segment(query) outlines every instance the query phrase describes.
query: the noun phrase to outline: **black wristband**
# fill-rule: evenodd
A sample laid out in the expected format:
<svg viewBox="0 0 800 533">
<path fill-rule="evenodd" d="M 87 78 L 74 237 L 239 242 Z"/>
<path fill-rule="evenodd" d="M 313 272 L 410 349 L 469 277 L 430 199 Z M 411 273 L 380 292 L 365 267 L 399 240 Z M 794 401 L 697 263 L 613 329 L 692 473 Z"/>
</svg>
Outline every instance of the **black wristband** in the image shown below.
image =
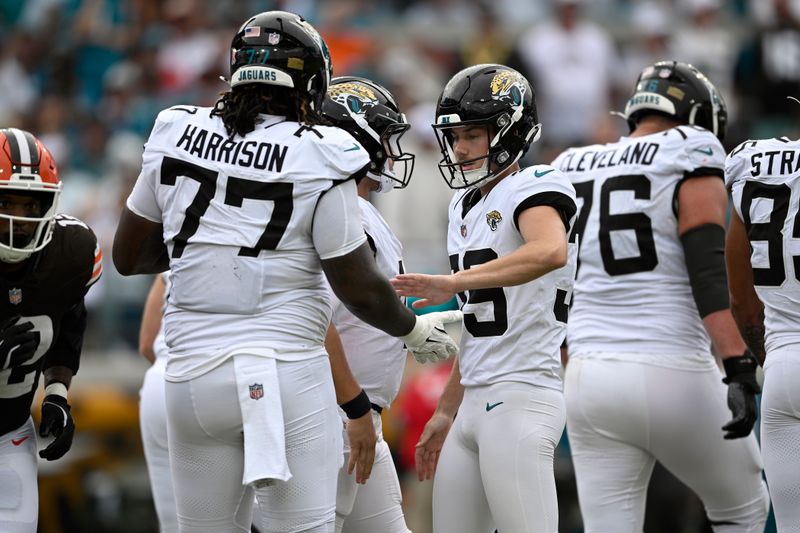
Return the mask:
<svg viewBox="0 0 800 533">
<path fill-rule="evenodd" d="M 722 383 L 729 384 L 733 382 L 746 383 L 757 383 L 755 379 L 756 371 L 758 364 L 757 360 L 750 350 L 746 348 L 746 351 L 740 356 L 724 359 L 722 360 L 726 375 Z"/>
<path fill-rule="evenodd" d="M 340 407 L 345 413 L 348 419 L 355 419 L 360 418 L 369 412 L 372 408 L 370 400 L 366 392 L 362 389 L 360 393 L 353 399 L 340 405 Z"/>
</svg>

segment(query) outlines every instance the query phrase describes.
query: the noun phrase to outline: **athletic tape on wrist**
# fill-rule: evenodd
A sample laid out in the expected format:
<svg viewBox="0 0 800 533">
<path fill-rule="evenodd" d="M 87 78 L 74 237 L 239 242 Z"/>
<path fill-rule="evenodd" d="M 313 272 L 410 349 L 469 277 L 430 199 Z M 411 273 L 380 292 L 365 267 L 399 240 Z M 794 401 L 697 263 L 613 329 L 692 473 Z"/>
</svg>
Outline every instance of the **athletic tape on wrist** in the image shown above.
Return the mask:
<svg viewBox="0 0 800 533">
<path fill-rule="evenodd" d="M 62 397 L 66 399 L 68 389 L 63 383 L 59 382 L 53 382 L 46 386 L 45 391 L 45 396 L 52 395 L 57 395 Z"/>
</svg>

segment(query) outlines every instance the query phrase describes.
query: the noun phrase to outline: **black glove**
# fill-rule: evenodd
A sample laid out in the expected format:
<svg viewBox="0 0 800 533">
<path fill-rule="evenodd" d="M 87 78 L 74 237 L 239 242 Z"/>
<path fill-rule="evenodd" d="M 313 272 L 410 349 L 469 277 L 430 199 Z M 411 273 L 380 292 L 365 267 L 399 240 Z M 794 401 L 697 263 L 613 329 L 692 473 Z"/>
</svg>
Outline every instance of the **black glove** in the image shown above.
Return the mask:
<svg viewBox="0 0 800 533">
<path fill-rule="evenodd" d="M 56 394 L 50 394 L 44 398 L 42 405 L 42 416 L 39 431 L 39 437 L 46 437 L 52 435 L 56 437 L 47 447 L 39 452 L 40 457 L 47 460 L 55 460 L 60 458 L 71 448 L 75 427 L 66 398 Z"/>
<path fill-rule="evenodd" d="M 756 380 L 756 368 L 759 364 L 749 349 L 741 356 L 724 359 L 723 364 L 726 375 L 722 382 L 728 385 L 727 404 L 733 415 L 733 419 L 722 427 L 725 439 L 733 439 L 745 437 L 749 435 L 757 418 L 757 407 L 755 395 L 762 391 Z"/>
<path fill-rule="evenodd" d="M 16 315 L 0 323 L 0 369 L 8 369 L 19 365 L 31 358 L 34 354 L 38 345 L 37 333 L 32 331 L 34 325 L 29 321 L 17 324 L 16 322 L 20 319 L 20 315 Z"/>
</svg>

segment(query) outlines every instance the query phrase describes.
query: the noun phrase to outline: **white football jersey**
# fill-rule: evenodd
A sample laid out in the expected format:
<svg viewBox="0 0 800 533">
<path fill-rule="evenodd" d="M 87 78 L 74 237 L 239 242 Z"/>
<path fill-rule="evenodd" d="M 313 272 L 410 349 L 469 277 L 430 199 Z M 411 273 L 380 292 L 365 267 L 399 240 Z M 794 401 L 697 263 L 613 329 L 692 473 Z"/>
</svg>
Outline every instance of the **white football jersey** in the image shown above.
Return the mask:
<svg viewBox="0 0 800 533">
<path fill-rule="evenodd" d="M 172 381 L 188 380 L 209 370 L 237 352 L 272 355 L 279 359 L 296 360 L 325 353 L 323 344 L 331 309 L 312 237 L 312 224 L 318 199 L 335 184 L 348 179 L 368 164 L 368 155 L 349 133 L 334 127 L 309 127 L 276 116 L 262 115 L 264 121 L 245 137 L 228 138 L 221 118 L 210 116 L 211 109 L 177 106 L 160 112 L 144 151 L 142 170 L 127 205 L 137 215 L 164 224 L 164 239 L 170 255 L 170 289 L 165 316 L 165 335 L 170 354 L 166 376 Z"/>
<path fill-rule="evenodd" d="M 398 393 L 403 376 L 406 354 L 401 340 L 367 324 L 353 315 L 331 292 L 331 297 L 334 302 L 334 312 L 332 321 L 340 335 L 351 371 L 358 382 L 369 395 L 371 402 L 383 407 L 388 407 Z M 368 242 L 374 253 L 379 270 L 389 279 L 404 271 L 402 260 L 402 245 L 375 207 L 370 202 L 359 197 L 361 217 Z"/>
<path fill-rule="evenodd" d="M 522 285 L 474 290 L 458 295 L 464 315 L 464 324 L 459 356 L 462 383 L 466 386 L 486 385 L 507 381 L 517 381 L 560 390 L 560 346 L 565 336 L 567 312 L 574 282 L 577 247 L 570 243 L 567 265 Z M 456 192 L 449 207 L 448 250 L 452 271 L 461 271 L 512 253 L 525 243 L 517 226 L 519 214 L 526 209 L 541 205 L 551 205 L 566 216 L 571 227 L 576 209 L 575 191 L 561 172 L 548 166 L 540 165 L 525 168 L 502 179 L 484 198 L 477 189 Z"/>
<path fill-rule="evenodd" d="M 751 244 L 751 260 L 756 291 L 765 308 L 765 348 L 771 351 L 800 343 L 800 217 L 797 212 L 800 201 L 800 142 L 783 138 L 744 142 L 731 152 L 726 163 L 726 184 L 732 192 L 734 207 L 744 224 Z"/>
<path fill-rule="evenodd" d="M 692 176 L 723 176 L 725 152 L 718 139 L 708 131 L 694 126 L 682 126 L 641 137 L 623 137 L 618 142 L 567 149 L 552 164 L 565 172 L 574 185 L 580 206 L 575 230 L 580 246 L 578 270 L 567 338 L 571 357 L 595 351 L 624 354 L 627 359 L 676 368 L 697 369 L 713 365 L 708 337 L 693 298 L 682 245 L 678 235 L 677 196 L 679 183 Z"/>
</svg>

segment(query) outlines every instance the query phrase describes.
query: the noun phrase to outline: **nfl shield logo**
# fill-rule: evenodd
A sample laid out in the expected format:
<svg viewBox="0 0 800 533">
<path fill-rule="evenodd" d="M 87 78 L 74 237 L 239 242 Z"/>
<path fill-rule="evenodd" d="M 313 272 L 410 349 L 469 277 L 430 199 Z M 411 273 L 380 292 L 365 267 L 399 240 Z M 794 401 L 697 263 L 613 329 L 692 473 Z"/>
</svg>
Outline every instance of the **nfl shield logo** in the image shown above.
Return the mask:
<svg viewBox="0 0 800 533">
<path fill-rule="evenodd" d="M 277 45 L 280 41 L 280 34 L 276 33 L 269 33 L 268 36 L 268 43 L 271 45 Z"/>
<path fill-rule="evenodd" d="M 22 299 L 22 293 L 21 289 L 14 288 L 9 290 L 8 294 L 9 298 L 9 302 L 14 305 L 20 304 Z"/>
<path fill-rule="evenodd" d="M 263 385 L 259 383 L 254 384 L 249 386 L 249 393 L 251 399 L 258 400 L 262 398 L 264 394 Z"/>
<path fill-rule="evenodd" d="M 467 228 L 465 224 L 462 224 L 460 227 L 460 233 L 462 237 L 466 237 L 467 235 Z"/>
</svg>

